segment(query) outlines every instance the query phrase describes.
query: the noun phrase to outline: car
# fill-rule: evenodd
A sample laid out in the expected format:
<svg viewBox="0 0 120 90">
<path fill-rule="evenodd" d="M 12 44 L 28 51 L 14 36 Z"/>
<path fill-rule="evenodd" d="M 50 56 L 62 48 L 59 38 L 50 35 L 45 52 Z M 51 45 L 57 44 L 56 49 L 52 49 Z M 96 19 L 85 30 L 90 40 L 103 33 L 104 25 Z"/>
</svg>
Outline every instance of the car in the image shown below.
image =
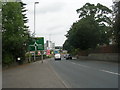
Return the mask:
<svg viewBox="0 0 120 90">
<path fill-rule="evenodd" d="M 71 59 L 72 59 L 72 55 L 68 54 L 65 56 L 66 60 Z"/>
<path fill-rule="evenodd" d="M 63 57 L 66 58 L 66 54 L 64 54 Z"/>
<path fill-rule="evenodd" d="M 55 60 L 61 60 L 61 55 L 58 53 L 54 55 Z"/>
</svg>

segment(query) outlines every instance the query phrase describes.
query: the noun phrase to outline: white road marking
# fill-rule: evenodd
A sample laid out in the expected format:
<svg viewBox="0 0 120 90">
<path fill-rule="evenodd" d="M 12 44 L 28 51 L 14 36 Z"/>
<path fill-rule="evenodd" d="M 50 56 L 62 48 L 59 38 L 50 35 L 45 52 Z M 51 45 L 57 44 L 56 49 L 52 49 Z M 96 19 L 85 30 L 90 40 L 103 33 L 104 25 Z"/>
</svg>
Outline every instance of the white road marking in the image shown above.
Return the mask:
<svg viewBox="0 0 120 90">
<path fill-rule="evenodd" d="M 78 64 L 77 65 L 87 68 L 91 68 L 88 66 L 79 64 L 72 62 L 70 63 L 74 64 Z"/>
<path fill-rule="evenodd" d="M 76 64 L 77 63 L 71 62 L 72 64 Z"/>
<path fill-rule="evenodd" d="M 75 64 L 86 68 L 90 68 L 96 70 L 97 70 L 108 73 L 116 75 L 120 75 L 119 73 L 117 73 L 105 70 L 101 70 L 90 67 L 85 65 L 79 64 L 72 62 L 70 63 Z"/>
<path fill-rule="evenodd" d="M 120 75 L 119 73 L 117 73 L 105 70 L 99 70 L 101 71 L 113 74 L 118 75 Z"/>
<path fill-rule="evenodd" d="M 89 66 L 79 64 L 77 65 L 87 68 L 91 68 Z"/>
</svg>

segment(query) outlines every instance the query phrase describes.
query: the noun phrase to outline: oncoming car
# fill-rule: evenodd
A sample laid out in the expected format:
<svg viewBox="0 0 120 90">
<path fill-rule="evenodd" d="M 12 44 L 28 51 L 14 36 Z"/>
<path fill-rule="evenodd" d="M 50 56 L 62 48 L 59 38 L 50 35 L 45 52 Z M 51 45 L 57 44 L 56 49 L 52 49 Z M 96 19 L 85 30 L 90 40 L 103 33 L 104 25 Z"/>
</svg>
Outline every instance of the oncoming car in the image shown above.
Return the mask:
<svg viewBox="0 0 120 90">
<path fill-rule="evenodd" d="M 61 55 L 58 53 L 54 55 L 55 60 L 61 60 Z"/>
<path fill-rule="evenodd" d="M 65 58 L 67 59 L 65 60 L 72 59 L 72 56 L 69 54 L 67 54 Z"/>
</svg>

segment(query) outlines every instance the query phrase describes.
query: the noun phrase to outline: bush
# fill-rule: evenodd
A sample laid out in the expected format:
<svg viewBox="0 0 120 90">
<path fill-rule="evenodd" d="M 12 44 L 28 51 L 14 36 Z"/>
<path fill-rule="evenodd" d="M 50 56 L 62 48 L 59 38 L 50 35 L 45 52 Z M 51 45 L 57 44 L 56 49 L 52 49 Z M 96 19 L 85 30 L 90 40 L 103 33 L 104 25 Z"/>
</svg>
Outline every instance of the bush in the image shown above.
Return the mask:
<svg viewBox="0 0 120 90">
<path fill-rule="evenodd" d="M 7 52 L 3 58 L 3 62 L 2 60 L 3 64 L 7 64 L 8 65 L 14 62 L 14 59 L 12 54 L 8 53 Z"/>
<path fill-rule="evenodd" d="M 30 53 L 26 53 L 25 56 L 27 58 L 32 57 L 32 54 Z"/>
</svg>

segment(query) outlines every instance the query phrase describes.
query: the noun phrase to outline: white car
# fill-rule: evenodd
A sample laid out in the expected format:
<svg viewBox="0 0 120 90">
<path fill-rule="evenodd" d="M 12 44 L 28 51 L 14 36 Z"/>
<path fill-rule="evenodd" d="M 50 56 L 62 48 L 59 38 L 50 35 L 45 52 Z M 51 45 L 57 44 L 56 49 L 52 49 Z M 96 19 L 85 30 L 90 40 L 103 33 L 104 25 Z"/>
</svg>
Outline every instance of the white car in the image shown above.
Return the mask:
<svg viewBox="0 0 120 90">
<path fill-rule="evenodd" d="M 61 60 L 61 55 L 58 53 L 54 55 L 55 60 Z"/>
</svg>

